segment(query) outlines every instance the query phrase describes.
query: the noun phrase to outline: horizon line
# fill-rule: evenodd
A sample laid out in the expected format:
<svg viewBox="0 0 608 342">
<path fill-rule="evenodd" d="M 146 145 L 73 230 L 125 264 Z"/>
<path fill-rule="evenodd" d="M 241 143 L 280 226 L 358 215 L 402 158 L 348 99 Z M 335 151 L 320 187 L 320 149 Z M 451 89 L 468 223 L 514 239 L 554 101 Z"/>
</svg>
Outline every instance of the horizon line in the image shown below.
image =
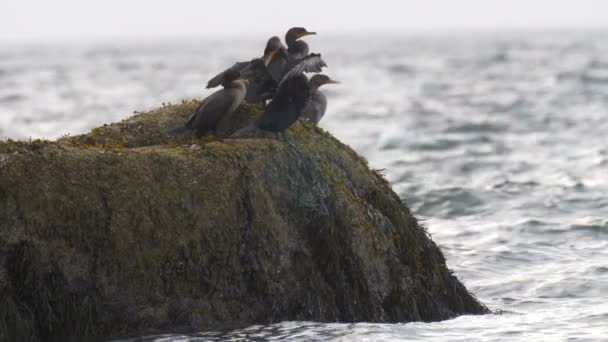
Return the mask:
<svg viewBox="0 0 608 342">
<path fill-rule="evenodd" d="M 340 36 L 348 34 L 354 34 L 362 36 L 373 36 L 383 34 L 394 35 L 411 35 L 452 36 L 462 34 L 473 34 L 480 35 L 530 33 L 537 34 L 567 33 L 602 32 L 608 33 L 608 24 L 604 25 L 572 26 L 550 26 L 526 27 L 522 26 L 498 27 L 465 27 L 409 28 L 385 28 L 363 29 L 325 29 L 323 35 L 332 36 Z M 263 34 L 268 35 L 267 30 L 249 31 L 245 33 L 220 31 L 215 32 L 209 31 L 203 33 L 199 32 L 195 33 L 143 34 L 133 33 L 120 35 L 106 34 L 74 35 L 53 35 L 45 36 L 41 35 L 5 36 L 0 36 L 0 42 L 15 43 L 36 43 L 47 42 L 51 43 L 72 42 L 104 42 L 110 40 L 127 41 L 140 40 L 146 42 L 171 39 L 183 40 L 196 39 L 205 39 L 232 38 L 236 37 L 249 38 Z M 276 34 L 280 37 L 282 33 Z"/>
</svg>

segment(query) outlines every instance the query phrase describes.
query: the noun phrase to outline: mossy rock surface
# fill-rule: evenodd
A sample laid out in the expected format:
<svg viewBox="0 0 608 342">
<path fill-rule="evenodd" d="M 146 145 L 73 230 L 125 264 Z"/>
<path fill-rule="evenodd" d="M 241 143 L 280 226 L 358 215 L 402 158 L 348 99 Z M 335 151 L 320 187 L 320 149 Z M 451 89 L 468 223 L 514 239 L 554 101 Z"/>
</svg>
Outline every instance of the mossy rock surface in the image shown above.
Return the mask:
<svg viewBox="0 0 608 342">
<path fill-rule="evenodd" d="M 220 330 L 288 320 L 309 320 L 325 322 L 387 322 L 438 321 L 464 314 L 479 314 L 488 312 L 447 268 L 440 250 L 380 174 L 369 169 L 365 160 L 323 130 L 302 120 L 289 129 L 290 144 L 265 133 L 249 139 L 169 138 L 163 132 L 183 122 L 199 103 L 189 101 L 138 114 L 124 121 L 94 129 L 91 133 L 52 141 L 0 142 L 0 340 L 100 340 L 112 337 L 171 331 Z M 221 123 L 220 135 L 227 136 L 259 115 L 259 108 L 245 104 L 230 118 Z"/>
</svg>

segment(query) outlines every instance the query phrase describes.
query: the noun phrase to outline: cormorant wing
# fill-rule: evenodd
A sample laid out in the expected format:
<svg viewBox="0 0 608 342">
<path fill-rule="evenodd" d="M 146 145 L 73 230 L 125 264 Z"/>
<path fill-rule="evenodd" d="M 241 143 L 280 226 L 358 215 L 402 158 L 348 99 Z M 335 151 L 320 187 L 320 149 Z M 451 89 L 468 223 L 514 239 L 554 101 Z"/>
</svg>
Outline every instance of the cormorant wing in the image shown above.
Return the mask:
<svg viewBox="0 0 608 342">
<path fill-rule="evenodd" d="M 316 124 L 318 124 L 321 119 L 324 115 L 327 107 L 327 99 L 325 95 L 318 90 L 312 92 L 310 101 L 302 112 L 301 116 L 308 119 Z"/>
<path fill-rule="evenodd" d="M 193 116 L 188 122 L 189 127 L 196 130 L 203 131 L 211 127 L 215 126 L 217 122 L 226 111 L 232 106 L 235 99 L 233 89 L 223 89 L 214 93 L 205 99 L 203 103 L 199 107 Z"/>
<path fill-rule="evenodd" d="M 304 74 L 301 73 L 289 78 L 279 87 L 275 95 L 271 101 L 267 106 L 263 114 L 256 122 L 258 128 L 265 130 L 277 132 L 282 132 L 294 123 L 301 114 L 302 111 L 310 101 L 310 89 L 308 79 Z"/>
<path fill-rule="evenodd" d="M 327 67 L 327 65 L 322 59 L 320 54 L 311 53 L 309 55 L 298 61 L 297 61 L 290 66 L 288 66 L 288 70 L 283 76 L 279 84 L 279 86 L 289 79 L 293 77 L 304 73 L 315 72 L 321 72 L 323 67 Z"/>
<path fill-rule="evenodd" d="M 260 103 L 263 99 L 265 93 L 272 93 L 276 90 L 277 84 L 261 58 L 258 58 L 251 61 L 248 66 L 241 70 L 241 75 L 249 81 L 247 88 L 246 100 L 253 103 Z"/>
<path fill-rule="evenodd" d="M 250 84 L 255 82 L 259 83 L 263 83 L 268 80 L 272 80 L 272 76 L 269 72 L 264 64 L 263 60 L 259 58 L 253 60 L 247 63 L 249 64 L 243 68 L 240 72 L 241 76 L 249 80 Z"/>
<path fill-rule="evenodd" d="M 234 70 L 240 72 L 241 74 L 251 65 L 252 61 L 247 61 L 249 62 L 238 62 L 234 64 L 234 65 L 215 76 L 211 79 L 208 82 L 206 86 L 207 89 L 216 87 L 221 85 L 225 74 L 227 72 L 230 70 Z"/>
</svg>

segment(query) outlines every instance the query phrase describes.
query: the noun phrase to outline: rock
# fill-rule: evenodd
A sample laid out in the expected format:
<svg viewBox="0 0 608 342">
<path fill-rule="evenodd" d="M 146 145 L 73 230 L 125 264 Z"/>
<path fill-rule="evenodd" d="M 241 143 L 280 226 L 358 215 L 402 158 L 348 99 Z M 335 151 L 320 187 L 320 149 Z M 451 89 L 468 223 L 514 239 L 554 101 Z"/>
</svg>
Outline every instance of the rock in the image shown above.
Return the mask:
<svg viewBox="0 0 608 342">
<path fill-rule="evenodd" d="M 292 145 L 262 134 L 259 138 L 220 141 L 216 138 L 195 139 L 192 135 L 170 140 L 162 132 L 181 123 L 197 105 L 195 100 L 136 115 L 124 121 L 94 129 L 90 134 L 63 138 L 57 141 L 0 142 L 0 340 L 87 340 L 146 333 L 227 329 L 288 320 L 310 320 L 326 322 L 387 322 L 438 321 L 464 314 L 480 314 L 488 312 L 449 271 L 440 250 L 379 173 L 369 169 L 365 160 L 323 130 L 302 120 L 289 129 Z M 260 114 L 256 107 L 246 105 L 221 123 L 220 135 L 225 137 Z"/>
</svg>

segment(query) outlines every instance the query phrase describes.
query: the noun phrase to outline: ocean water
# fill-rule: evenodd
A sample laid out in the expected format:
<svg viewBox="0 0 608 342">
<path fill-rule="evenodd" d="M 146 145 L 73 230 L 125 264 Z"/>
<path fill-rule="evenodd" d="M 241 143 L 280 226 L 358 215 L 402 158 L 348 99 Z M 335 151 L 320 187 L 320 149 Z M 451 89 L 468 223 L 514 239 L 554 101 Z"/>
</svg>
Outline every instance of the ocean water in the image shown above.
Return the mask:
<svg viewBox="0 0 608 342">
<path fill-rule="evenodd" d="M 311 322 L 286 322 L 229 332 L 202 332 L 187 336 L 173 335 L 142 337 L 146 341 L 266 340 L 409 341 L 608 341 L 608 31 L 531 33 L 415 35 L 317 36 L 307 39 L 313 51 L 322 52 L 329 66 L 326 73 L 343 83 L 325 88 L 330 107 L 321 125 L 368 159 L 373 168 L 384 168 L 395 190 L 422 220 L 446 255 L 449 268 L 496 314 L 481 316 L 464 316 L 438 323 L 369 324 L 323 324 Z M 261 54 L 266 37 L 239 38 L 220 40 L 202 39 L 132 42 L 5 43 L 0 51 L 0 137 L 25 139 L 75 134 L 161 104 L 209 94 L 203 87 L 208 78 L 237 60 L 245 60 Z"/>
</svg>

